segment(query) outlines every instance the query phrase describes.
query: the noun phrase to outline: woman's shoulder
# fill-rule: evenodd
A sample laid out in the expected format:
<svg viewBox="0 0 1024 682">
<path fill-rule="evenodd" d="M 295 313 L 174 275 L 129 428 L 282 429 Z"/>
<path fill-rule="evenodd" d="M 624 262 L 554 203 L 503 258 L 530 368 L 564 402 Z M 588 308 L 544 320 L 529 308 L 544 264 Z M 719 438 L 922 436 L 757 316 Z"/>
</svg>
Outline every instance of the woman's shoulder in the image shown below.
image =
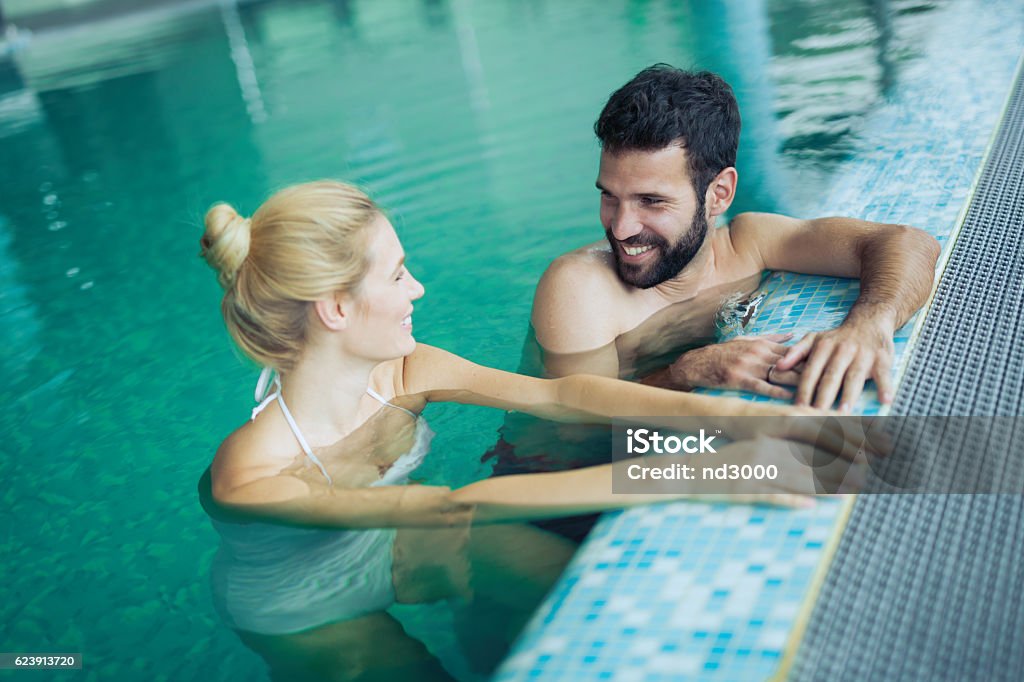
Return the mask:
<svg viewBox="0 0 1024 682">
<path fill-rule="evenodd" d="M 277 476 L 292 463 L 297 455 L 295 438 L 290 433 L 274 427 L 270 420 L 254 420 L 246 423 L 233 432 L 220 444 L 209 469 L 212 496 L 218 500 L 227 499 L 232 492 L 262 479 L 268 479 Z"/>
<path fill-rule="evenodd" d="M 403 377 L 404 366 L 406 358 L 402 357 L 380 363 L 372 372 L 370 378 L 370 388 L 386 399 L 403 395 L 405 391 Z"/>
<path fill-rule="evenodd" d="M 412 354 L 382 363 L 376 368 L 371 378 L 371 387 L 391 403 L 418 414 L 424 408 L 426 401 L 425 397 L 419 390 L 413 374 L 416 366 L 437 357 L 438 349 L 419 342 Z"/>
</svg>

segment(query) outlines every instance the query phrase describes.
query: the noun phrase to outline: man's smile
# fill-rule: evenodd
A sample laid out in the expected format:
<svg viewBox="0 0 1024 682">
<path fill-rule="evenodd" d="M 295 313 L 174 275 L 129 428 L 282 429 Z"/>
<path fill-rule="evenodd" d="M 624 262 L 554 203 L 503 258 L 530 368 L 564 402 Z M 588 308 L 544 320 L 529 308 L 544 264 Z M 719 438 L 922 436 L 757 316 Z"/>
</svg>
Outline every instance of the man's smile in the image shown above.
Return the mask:
<svg viewBox="0 0 1024 682">
<path fill-rule="evenodd" d="M 616 242 L 619 248 L 621 260 L 628 263 L 638 263 L 643 261 L 650 257 L 650 253 L 658 247 L 652 244 L 636 245 L 628 245 L 621 242 Z"/>
</svg>

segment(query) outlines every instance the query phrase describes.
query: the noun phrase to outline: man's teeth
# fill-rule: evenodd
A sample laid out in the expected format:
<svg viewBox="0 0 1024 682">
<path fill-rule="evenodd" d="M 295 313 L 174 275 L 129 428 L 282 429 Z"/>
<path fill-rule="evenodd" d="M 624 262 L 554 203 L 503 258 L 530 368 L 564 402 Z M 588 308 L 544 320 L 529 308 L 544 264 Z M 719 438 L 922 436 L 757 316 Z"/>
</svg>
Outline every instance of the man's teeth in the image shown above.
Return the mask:
<svg viewBox="0 0 1024 682">
<path fill-rule="evenodd" d="M 628 255 L 632 256 L 636 256 L 646 252 L 654 247 L 650 245 L 633 247 L 623 245 L 623 249 Z"/>
<path fill-rule="evenodd" d="M 411 325 L 412 319 L 411 315 L 406 317 L 402 320 L 402 325 L 407 326 Z"/>
</svg>

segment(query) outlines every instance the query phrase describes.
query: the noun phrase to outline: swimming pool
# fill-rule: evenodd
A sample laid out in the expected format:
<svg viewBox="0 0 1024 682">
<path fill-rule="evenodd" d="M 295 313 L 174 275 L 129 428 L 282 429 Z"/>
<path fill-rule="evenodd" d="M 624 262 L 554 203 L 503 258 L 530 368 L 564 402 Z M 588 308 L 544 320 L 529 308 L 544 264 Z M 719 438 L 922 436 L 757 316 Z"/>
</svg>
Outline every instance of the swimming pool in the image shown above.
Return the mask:
<svg viewBox="0 0 1024 682">
<path fill-rule="evenodd" d="M 187 7 L 192 12 L 155 11 L 44 31 L 0 69 L 0 318 L 5 342 L 3 403 L 5 530 L 3 632 L 5 650 L 83 651 L 86 679 L 259 679 L 263 664 L 218 623 L 210 604 L 205 573 L 217 541 L 194 496 L 195 482 L 220 440 L 247 416 L 256 370 L 235 357 L 219 317 L 217 282 L 196 256 L 200 217 L 208 205 L 223 198 L 251 211 L 270 188 L 326 175 L 358 181 L 389 209 L 428 295 L 418 306 L 419 338 L 488 365 L 516 368 L 534 284 L 553 255 L 599 237 L 595 189 L 597 147 L 590 128 L 606 96 L 641 67 L 656 61 L 718 70 L 736 87 L 744 117 L 740 194 L 734 208 L 801 213 L 849 161 L 863 116 L 899 87 L 901 65 L 911 63 L 933 13 L 948 3 L 804 3 L 800 2 L 618 3 L 597 12 L 586 2 L 309 2 Z M 491 445 L 502 416 L 487 410 L 445 406 L 426 413 L 438 434 L 426 477 L 458 484 L 487 475 L 479 455 Z"/>
</svg>

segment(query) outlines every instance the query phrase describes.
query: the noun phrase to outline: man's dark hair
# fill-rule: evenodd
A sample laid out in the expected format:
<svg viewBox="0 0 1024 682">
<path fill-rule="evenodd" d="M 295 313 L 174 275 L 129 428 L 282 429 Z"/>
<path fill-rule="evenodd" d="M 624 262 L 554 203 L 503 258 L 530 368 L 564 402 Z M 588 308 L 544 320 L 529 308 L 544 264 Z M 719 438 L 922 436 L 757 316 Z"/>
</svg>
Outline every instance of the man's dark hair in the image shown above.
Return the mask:
<svg viewBox="0 0 1024 682">
<path fill-rule="evenodd" d="M 686 150 L 691 181 L 701 204 L 709 184 L 722 169 L 735 165 L 741 124 L 737 101 L 731 88 L 721 77 L 708 71 L 690 72 L 660 63 L 645 69 L 611 95 L 593 128 L 603 149 L 613 154 L 625 151 L 656 151 L 674 144 L 681 144 Z"/>
</svg>

